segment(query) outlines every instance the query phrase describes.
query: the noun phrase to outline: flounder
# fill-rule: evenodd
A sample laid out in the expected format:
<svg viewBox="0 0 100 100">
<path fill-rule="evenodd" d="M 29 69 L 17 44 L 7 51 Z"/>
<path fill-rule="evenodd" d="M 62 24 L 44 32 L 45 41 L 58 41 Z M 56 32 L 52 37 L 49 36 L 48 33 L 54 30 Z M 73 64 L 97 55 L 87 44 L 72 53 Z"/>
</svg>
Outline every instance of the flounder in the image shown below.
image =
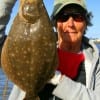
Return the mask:
<svg viewBox="0 0 100 100">
<path fill-rule="evenodd" d="M 38 93 L 45 85 L 48 81 L 53 76 L 56 69 L 56 67 L 58 63 L 58 59 L 56 45 L 56 34 L 55 34 L 52 26 L 47 12 L 45 8 L 44 4 L 42 0 L 20 0 L 20 5 L 18 14 L 17 14 L 11 27 L 10 34 L 9 32 L 8 36 L 5 41 L 2 51 L 1 58 L 1 62 L 3 69 L 5 73 L 11 81 L 12 81 L 22 89 L 27 92 L 26 93 L 25 100 L 39 100 Z"/>
</svg>

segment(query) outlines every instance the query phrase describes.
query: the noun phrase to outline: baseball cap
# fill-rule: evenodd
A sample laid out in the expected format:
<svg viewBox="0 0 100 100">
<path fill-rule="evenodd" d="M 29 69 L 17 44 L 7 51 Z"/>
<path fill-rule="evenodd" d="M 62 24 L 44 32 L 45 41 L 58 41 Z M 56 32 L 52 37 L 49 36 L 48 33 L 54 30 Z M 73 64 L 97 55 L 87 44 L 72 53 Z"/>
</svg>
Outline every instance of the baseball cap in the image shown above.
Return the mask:
<svg viewBox="0 0 100 100">
<path fill-rule="evenodd" d="M 85 0 L 55 0 L 54 2 L 54 6 L 53 10 L 52 17 L 56 16 L 62 9 L 64 7 L 70 4 L 73 4 L 78 5 L 83 8 L 83 9 L 87 11 L 87 9 L 86 5 Z"/>
</svg>

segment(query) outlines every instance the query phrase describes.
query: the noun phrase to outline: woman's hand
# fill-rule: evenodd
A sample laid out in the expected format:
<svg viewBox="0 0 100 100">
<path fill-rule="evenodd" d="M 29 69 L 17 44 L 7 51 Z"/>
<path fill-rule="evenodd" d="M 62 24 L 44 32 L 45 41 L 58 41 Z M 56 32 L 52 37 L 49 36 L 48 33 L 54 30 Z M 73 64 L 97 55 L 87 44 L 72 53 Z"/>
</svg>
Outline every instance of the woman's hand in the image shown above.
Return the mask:
<svg viewBox="0 0 100 100">
<path fill-rule="evenodd" d="M 62 77 L 61 72 L 57 70 L 56 72 L 55 70 L 55 75 L 53 77 L 48 83 L 50 83 L 54 85 L 55 85 L 59 84 L 62 79 Z"/>
</svg>

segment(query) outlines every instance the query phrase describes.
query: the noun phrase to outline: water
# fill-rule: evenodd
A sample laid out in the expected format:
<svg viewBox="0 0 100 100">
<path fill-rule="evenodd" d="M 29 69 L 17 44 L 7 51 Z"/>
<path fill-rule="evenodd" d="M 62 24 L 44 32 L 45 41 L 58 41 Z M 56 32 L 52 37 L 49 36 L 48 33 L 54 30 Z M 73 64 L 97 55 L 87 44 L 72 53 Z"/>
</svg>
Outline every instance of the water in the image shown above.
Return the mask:
<svg viewBox="0 0 100 100">
<path fill-rule="evenodd" d="M 8 97 L 12 88 L 13 84 L 10 80 L 8 80 L 6 76 L 5 77 L 4 73 L 0 67 L 0 100 L 7 100 Z M 97 45 L 100 51 L 100 44 L 97 44 Z"/>
<path fill-rule="evenodd" d="M 99 49 L 100 52 L 100 44 L 97 44 L 97 46 Z"/>
<path fill-rule="evenodd" d="M 9 95 L 13 85 L 11 81 L 9 80 L 8 80 L 3 71 L 1 67 L 0 70 L 0 100 L 7 100 L 7 99 Z"/>
</svg>

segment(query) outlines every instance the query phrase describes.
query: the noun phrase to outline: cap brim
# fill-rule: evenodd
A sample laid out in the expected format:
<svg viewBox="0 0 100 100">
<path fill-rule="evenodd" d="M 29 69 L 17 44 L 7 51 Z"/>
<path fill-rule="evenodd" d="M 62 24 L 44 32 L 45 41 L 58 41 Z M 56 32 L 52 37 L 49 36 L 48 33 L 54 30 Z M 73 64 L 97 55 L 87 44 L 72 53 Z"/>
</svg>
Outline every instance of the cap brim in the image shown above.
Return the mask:
<svg viewBox="0 0 100 100">
<path fill-rule="evenodd" d="M 76 3 L 72 2 L 68 2 L 66 3 L 65 3 L 59 7 L 58 8 L 56 11 L 56 12 L 53 13 L 53 16 L 56 16 L 64 7 L 69 5 L 74 4 L 79 6 L 85 10 L 87 9 L 85 8 L 80 4 L 75 2 Z"/>
</svg>

